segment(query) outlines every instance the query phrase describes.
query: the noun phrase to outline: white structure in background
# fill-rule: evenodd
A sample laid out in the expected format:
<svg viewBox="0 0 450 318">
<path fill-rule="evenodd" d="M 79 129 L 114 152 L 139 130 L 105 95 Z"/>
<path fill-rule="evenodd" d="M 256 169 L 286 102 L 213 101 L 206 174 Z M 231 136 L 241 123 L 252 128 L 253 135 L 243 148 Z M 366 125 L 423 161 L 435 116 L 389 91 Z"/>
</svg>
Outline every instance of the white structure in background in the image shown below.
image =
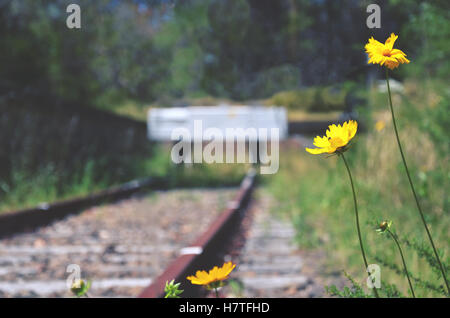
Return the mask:
<svg viewBox="0 0 450 318">
<path fill-rule="evenodd" d="M 278 170 L 279 140 L 287 138 L 288 134 L 288 124 L 286 110 L 280 107 L 236 106 L 221 105 L 219 106 L 199 106 L 168 108 L 158 108 L 150 109 L 148 113 L 148 136 L 150 140 L 165 142 L 169 141 L 178 143 L 172 148 L 172 160 L 176 163 L 199 163 L 203 162 L 210 163 L 242 163 L 246 162 L 253 163 L 270 164 L 272 168 L 262 167 L 260 173 L 274 173 L 273 162 L 276 166 L 276 171 Z M 246 144 L 248 144 L 249 161 L 246 161 Z M 203 142 L 210 142 L 204 148 Z M 267 148 L 270 143 L 270 156 Z M 236 153 L 234 150 L 235 144 L 237 144 Z M 225 144 L 225 155 L 222 153 Z M 192 144 L 195 148 L 192 153 Z M 182 157 L 177 157 L 180 152 Z"/>
<path fill-rule="evenodd" d="M 288 126 L 286 110 L 280 107 L 242 106 L 235 106 L 222 105 L 218 106 L 197 106 L 185 107 L 163 108 L 154 108 L 149 110 L 148 115 L 148 136 L 150 140 L 159 141 L 174 141 L 171 139 L 172 131 L 177 128 L 187 128 L 196 139 L 199 136 L 194 136 L 194 121 L 198 120 L 202 121 L 203 130 L 210 128 L 216 128 L 221 130 L 225 134 L 226 128 L 256 128 L 254 129 L 265 128 L 269 129 L 274 128 L 279 128 L 279 138 L 283 139 L 287 138 L 288 132 Z"/>
<path fill-rule="evenodd" d="M 391 91 L 394 92 L 402 93 L 404 90 L 404 85 L 400 82 L 391 78 L 390 77 L 389 82 Z M 377 90 L 382 93 L 386 93 L 387 91 L 387 84 L 385 80 L 381 80 L 377 81 Z"/>
</svg>

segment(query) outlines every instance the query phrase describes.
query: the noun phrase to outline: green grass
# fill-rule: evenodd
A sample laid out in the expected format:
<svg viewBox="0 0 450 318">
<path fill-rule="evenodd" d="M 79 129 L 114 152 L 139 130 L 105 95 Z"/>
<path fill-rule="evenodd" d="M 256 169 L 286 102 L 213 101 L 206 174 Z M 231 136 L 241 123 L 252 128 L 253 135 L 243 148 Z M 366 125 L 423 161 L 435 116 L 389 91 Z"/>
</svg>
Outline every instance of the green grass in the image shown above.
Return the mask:
<svg viewBox="0 0 450 318">
<path fill-rule="evenodd" d="M 264 101 L 264 104 L 271 106 L 276 105 L 285 107 L 290 111 L 326 112 L 341 111 L 346 108 L 346 96 L 355 85 L 353 82 L 346 82 L 342 84 L 329 86 L 317 86 L 301 89 L 278 92 L 271 97 Z"/>
<path fill-rule="evenodd" d="M 144 171 L 149 171 L 150 175 L 157 175 L 167 177 L 172 186 L 197 187 L 212 187 L 235 186 L 239 184 L 242 180 L 249 167 L 249 164 L 205 164 L 177 165 L 173 164 L 170 158 L 170 145 L 160 145 L 157 149 L 153 158 L 146 163 L 146 167 L 142 167 Z"/>
<path fill-rule="evenodd" d="M 170 187 L 208 187 L 237 186 L 245 175 L 248 165 L 240 164 L 197 164 L 190 167 L 178 167 L 170 161 L 170 147 L 161 145 L 154 148 L 153 156 L 135 155 L 127 159 L 122 167 L 121 178 L 111 178 L 109 171 L 106 171 L 103 162 L 106 158 L 98 160 L 92 159 L 77 172 L 71 172 L 72 178 L 64 178 L 64 173 L 56 170 L 52 164 L 38 171 L 27 173 L 20 169 L 13 169 L 13 184 L 0 183 L 0 187 L 2 195 L 0 202 L 0 211 L 4 212 L 17 209 L 31 207 L 43 202 L 51 202 L 84 195 L 116 185 L 137 178 L 141 178 L 149 176 L 157 176 L 167 178 Z"/>
<path fill-rule="evenodd" d="M 53 165 L 50 164 L 46 167 L 39 170 L 32 174 L 26 173 L 22 170 L 14 169 L 12 175 L 13 185 L 9 185 L 5 183 L 0 184 L 3 194 L 0 203 L 0 211 L 4 212 L 17 209 L 30 207 L 43 202 L 51 202 L 83 195 L 98 190 L 106 188 L 109 185 L 107 179 L 96 180 L 93 174 L 95 166 L 94 161 L 89 161 L 83 170 L 78 173 L 70 183 L 61 183 L 62 177 L 54 170 Z"/>
<path fill-rule="evenodd" d="M 243 105 L 245 103 L 223 98 L 219 98 L 207 95 L 201 96 L 188 96 L 181 98 L 177 98 L 165 96 L 160 97 L 159 99 L 150 104 L 147 104 L 127 99 L 119 101 L 112 109 L 108 109 L 106 106 L 102 107 L 106 110 L 116 114 L 122 116 L 141 121 L 146 121 L 149 109 L 163 107 L 173 107 L 177 105 L 204 106 L 216 106 L 221 104 L 234 105 Z M 102 109 L 101 105 L 99 108 Z"/>
<path fill-rule="evenodd" d="M 408 285 L 406 277 L 397 273 L 393 265 L 401 269 L 401 261 L 394 242 L 374 232 L 378 220 L 392 219 L 394 229 L 401 238 L 408 267 L 411 273 L 423 283 L 416 281 L 416 295 L 421 296 L 443 296 L 440 292 L 423 286 L 427 284 L 438 286 L 443 284 L 433 260 L 432 253 L 402 166 L 387 108 L 387 98 L 385 94 L 371 92 L 370 109 L 363 114 L 370 129 L 366 135 L 358 134 L 353 147 L 346 153 L 356 184 L 363 238 L 369 263 L 377 263 L 382 267 L 381 278 L 386 284 L 395 284 L 403 295 L 408 295 Z M 291 220 L 297 229 L 296 240 L 300 248 L 323 248 L 328 255 L 327 265 L 338 270 L 345 270 L 364 287 L 366 276 L 356 233 L 354 210 L 350 185 L 344 164 L 340 158 L 335 156 L 329 158 L 311 155 L 302 149 L 290 149 L 280 155 L 280 169 L 277 175 L 263 178 L 267 189 L 277 200 L 276 213 Z M 412 96 L 406 89 L 405 94 L 394 96 L 394 105 L 400 125 L 401 138 L 415 185 L 418 190 L 423 208 L 436 245 L 441 250 L 443 263 L 449 264 L 448 250 L 450 219 L 448 212 L 449 166 L 447 122 L 448 114 L 450 99 L 445 90 L 441 90 L 439 84 L 419 85 Z M 387 126 L 380 131 L 374 130 L 374 122 L 384 120 Z M 433 105 L 429 99 L 438 100 Z"/>
</svg>

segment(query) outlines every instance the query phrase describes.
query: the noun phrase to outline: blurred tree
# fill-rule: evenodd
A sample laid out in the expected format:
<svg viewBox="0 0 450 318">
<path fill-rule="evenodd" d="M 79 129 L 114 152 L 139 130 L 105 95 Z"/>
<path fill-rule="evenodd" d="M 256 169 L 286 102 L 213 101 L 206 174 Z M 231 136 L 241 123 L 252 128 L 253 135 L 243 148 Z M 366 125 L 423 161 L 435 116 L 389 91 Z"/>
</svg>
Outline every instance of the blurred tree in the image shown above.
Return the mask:
<svg viewBox="0 0 450 318">
<path fill-rule="evenodd" d="M 122 2 L 107 0 L 92 1 L 82 0 L 76 2 L 80 4 L 82 12 L 82 29 L 67 29 L 65 21 L 68 15 L 65 10 L 70 1 L 60 0 L 50 2 L 42 0 L 20 0 L 0 2 L 1 31 L 0 42 L 0 56 L 3 66 L 0 70 L 0 95 L 16 96 L 26 94 L 37 96 L 47 100 L 92 105 L 101 97 L 114 97 L 101 99 L 105 103 L 113 101 L 118 102 L 117 97 L 122 97 L 148 101 L 155 98 L 156 91 L 152 89 L 156 81 L 161 81 L 167 68 L 164 58 L 166 53 L 154 47 L 151 40 L 155 27 L 148 22 L 155 16 L 160 16 L 165 13 L 161 10 L 153 10 L 148 6 L 142 6 L 145 2 Z M 166 1 L 147 1 L 153 5 L 160 5 Z"/>
<path fill-rule="evenodd" d="M 33 171 L 50 165 L 52 171 L 71 171 L 75 165 L 85 166 L 91 157 L 99 158 L 99 153 L 109 153 L 104 166 L 119 167 L 122 156 L 114 145 L 126 148 L 133 136 L 121 139 L 122 131 L 118 131 L 110 143 L 111 130 L 118 129 L 108 119 L 100 126 L 93 115 L 81 116 L 83 106 L 94 106 L 109 110 L 131 101 L 142 105 L 156 101 L 175 99 L 208 95 L 242 100 L 266 98 L 284 90 L 290 96 L 300 96 L 298 88 L 329 85 L 365 76 L 368 69 L 375 74 L 382 68 L 368 68 L 364 45 L 371 35 L 382 42 L 392 32 L 399 34 L 398 45 L 414 63 L 395 72 L 396 78 L 411 74 L 448 78 L 450 70 L 449 20 L 450 4 L 447 0 L 422 1 L 410 0 L 377 0 L 382 10 L 380 30 L 366 28 L 367 8 L 372 0 L 182 0 L 96 0 L 0 0 L 0 124 L 3 132 L 0 136 L 0 180 L 11 180 L 15 164 Z M 66 24 L 66 6 L 75 2 L 81 6 L 81 29 L 67 29 Z M 311 110 L 321 110 L 328 104 L 318 100 L 336 101 L 337 91 L 329 90 L 320 100 L 318 94 L 312 94 Z M 88 130 L 92 116 L 96 126 Z M 303 93 L 319 91 L 313 87 Z M 82 140 L 92 141 L 87 146 Z M 91 134 L 98 137 L 94 143 Z"/>
<path fill-rule="evenodd" d="M 175 97 L 209 95 L 239 99 L 265 98 L 277 92 L 306 86 L 339 82 L 364 70 L 366 66 L 363 45 L 371 35 L 382 41 L 392 32 L 402 32 L 401 45 L 417 62 L 414 67 L 424 67 L 432 74 L 448 75 L 449 46 L 447 40 L 450 30 L 448 23 L 449 13 L 447 1 L 418 2 L 411 0 L 381 0 L 377 3 L 382 7 L 382 29 L 368 29 L 365 25 L 369 0 L 316 1 L 300 0 L 183 0 L 138 0 L 128 1 L 108 0 L 88 1 L 2 0 L 0 4 L 0 98 L 33 95 L 50 102 L 95 105 L 108 109 L 128 99 L 145 103 L 167 96 Z M 70 2 L 79 3 L 82 9 L 82 27 L 79 31 L 65 27 L 66 7 Z"/>
<path fill-rule="evenodd" d="M 407 47 L 415 63 L 411 64 L 410 71 L 411 69 L 413 74 L 423 76 L 423 72 L 429 76 L 449 77 L 450 71 L 450 45 L 448 40 L 450 36 L 450 26 L 448 22 L 450 19 L 450 2 L 443 0 L 428 1 L 400 0 L 390 0 L 390 4 L 393 10 L 402 15 L 402 24 L 401 29 L 404 35 L 408 40 L 401 43 Z"/>
<path fill-rule="evenodd" d="M 4 67 L 0 71 L 0 94 L 14 97 L 26 95 L 38 96 L 44 98 L 52 97 L 58 99 L 81 102 L 87 101 L 97 93 L 92 71 L 89 65 L 94 53 L 93 47 L 87 44 L 95 42 L 95 28 L 88 27 L 89 15 L 90 11 L 83 12 L 84 25 L 83 31 L 71 30 L 67 28 L 65 22 L 67 1 L 57 1 L 51 2 L 39 0 L 37 1 L 23 0 L 4 2 L 0 9 L 2 27 L 0 52 Z"/>
</svg>

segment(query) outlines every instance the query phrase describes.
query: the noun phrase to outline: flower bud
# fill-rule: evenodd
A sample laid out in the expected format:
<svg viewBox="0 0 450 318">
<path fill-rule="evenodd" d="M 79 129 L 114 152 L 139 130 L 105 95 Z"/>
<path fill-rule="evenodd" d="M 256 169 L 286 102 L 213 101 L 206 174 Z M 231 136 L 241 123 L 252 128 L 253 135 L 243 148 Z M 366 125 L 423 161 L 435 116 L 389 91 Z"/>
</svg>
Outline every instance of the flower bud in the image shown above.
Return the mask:
<svg viewBox="0 0 450 318">
<path fill-rule="evenodd" d="M 83 280 L 79 279 L 78 279 L 74 281 L 71 287 L 71 291 L 75 294 L 77 295 L 81 292 L 82 292 L 85 287 L 85 284 Z"/>
<path fill-rule="evenodd" d="M 381 234 L 383 233 L 391 227 L 392 221 L 389 221 L 385 220 L 383 221 L 379 224 L 377 229 L 376 230 L 377 232 Z"/>
<path fill-rule="evenodd" d="M 388 222 L 386 221 L 384 221 L 380 223 L 379 228 L 383 231 L 385 231 L 388 227 Z"/>
</svg>

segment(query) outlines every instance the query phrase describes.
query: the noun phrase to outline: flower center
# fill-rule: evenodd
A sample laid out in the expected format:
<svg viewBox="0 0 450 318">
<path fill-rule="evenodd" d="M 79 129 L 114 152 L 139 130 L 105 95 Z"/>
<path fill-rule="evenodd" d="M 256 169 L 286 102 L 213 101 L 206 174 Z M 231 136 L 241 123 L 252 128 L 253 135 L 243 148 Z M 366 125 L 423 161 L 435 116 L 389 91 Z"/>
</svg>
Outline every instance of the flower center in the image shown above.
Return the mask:
<svg viewBox="0 0 450 318">
<path fill-rule="evenodd" d="M 385 49 L 384 51 L 383 49 L 382 55 L 386 57 L 390 57 L 391 55 L 391 50 L 387 49 Z"/>
<path fill-rule="evenodd" d="M 331 147 L 336 149 L 341 147 L 344 146 L 344 142 L 341 138 L 337 137 L 333 137 L 335 138 L 331 138 L 329 139 L 331 146 Z"/>
</svg>

